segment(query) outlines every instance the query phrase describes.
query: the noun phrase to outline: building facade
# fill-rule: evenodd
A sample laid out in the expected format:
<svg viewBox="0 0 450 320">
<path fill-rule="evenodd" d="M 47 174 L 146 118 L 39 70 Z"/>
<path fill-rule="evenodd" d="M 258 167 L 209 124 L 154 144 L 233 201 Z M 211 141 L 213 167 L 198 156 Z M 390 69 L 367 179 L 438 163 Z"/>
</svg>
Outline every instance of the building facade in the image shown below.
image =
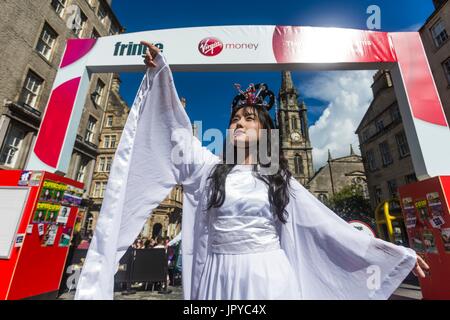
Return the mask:
<svg viewBox="0 0 450 320">
<path fill-rule="evenodd" d="M 108 101 L 106 105 L 103 125 L 99 131 L 100 141 L 99 139 L 98 153 L 95 164 L 91 187 L 89 191 L 90 197 L 92 204 L 88 211 L 83 224 L 86 233 L 91 234 L 95 228 L 102 203 L 114 156 L 129 114 L 130 108 L 121 96 L 119 92 L 120 88 L 120 79 L 118 75 L 114 75 L 111 90 Z"/>
<path fill-rule="evenodd" d="M 290 170 L 295 178 L 305 186 L 314 174 L 313 168 L 312 149 L 309 137 L 307 110 L 306 106 L 304 102 L 299 103 L 299 98 L 298 93 L 293 83 L 292 76 L 290 71 L 282 71 L 282 82 L 278 98 L 280 108 L 276 111 L 277 115 L 277 125 L 280 131 L 280 147 L 285 157 L 288 161 Z"/>
<path fill-rule="evenodd" d="M 436 85 L 448 121 L 450 124 L 450 38 L 450 1 L 446 0 L 433 0 L 435 10 L 419 30 L 425 50 Z"/>
<path fill-rule="evenodd" d="M 21 1 L 5 0 L 0 3 L 0 40 L 2 44 L 0 66 L 0 169 L 21 169 L 26 167 L 51 91 L 52 87 L 65 47 L 66 40 L 70 38 L 95 38 L 119 33 L 124 30 L 111 8 L 111 1 L 99 0 L 25 0 Z M 83 111 L 70 165 L 66 176 L 85 183 L 84 201 L 80 213 L 84 212 L 89 204 L 88 198 L 100 139 L 99 130 L 104 120 L 105 109 L 113 79 L 112 74 L 100 74 L 92 76 L 89 92 Z"/>
<path fill-rule="evenodd" d="M 365 198 L 369 199 L 367 181 L 361 156 L 355 154 L 352 146 L 350 146 L 350 155 L 333 159 L 330 152 L 329 153 L 327 164 L 319 169 L 311 179 L 307 186 L 310 192 L 320 200 L 325 203 L 346 186 L 353 186 L 361 191 Z"/>
<path fill-rule="evenodd" d="M 374 98 L 357 129 L 356 132 L 358 136 L 366 174 L 372 208 L 374 208 L 381 202 L 398 196 L 398 186 L 416 181 L 416 177 L 397 101 L 390 72 L 382 69 L 374 75 L 374 81 L 372 85 L 372 89 Z"/>
</svg>

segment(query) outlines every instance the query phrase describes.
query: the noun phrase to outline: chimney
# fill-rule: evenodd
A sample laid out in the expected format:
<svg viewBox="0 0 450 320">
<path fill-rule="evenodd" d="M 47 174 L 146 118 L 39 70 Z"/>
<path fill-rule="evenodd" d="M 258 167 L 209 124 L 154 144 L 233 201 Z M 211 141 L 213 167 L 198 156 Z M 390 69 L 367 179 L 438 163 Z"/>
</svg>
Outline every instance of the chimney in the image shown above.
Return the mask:
<svg viewBox="0 0 450 320">
<path fill-rule="evenodd" d="M 435 10 L 439 9 L 446 1 L 447 0 L 433 0 L 433 5 L 434 3 Z"/>
</svg>

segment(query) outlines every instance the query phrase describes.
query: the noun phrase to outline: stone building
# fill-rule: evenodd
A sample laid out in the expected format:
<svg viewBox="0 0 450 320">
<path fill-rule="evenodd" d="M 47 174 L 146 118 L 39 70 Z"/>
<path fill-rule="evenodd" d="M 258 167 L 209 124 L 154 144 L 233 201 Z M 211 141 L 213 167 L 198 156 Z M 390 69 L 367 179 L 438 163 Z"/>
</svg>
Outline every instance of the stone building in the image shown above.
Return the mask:
<svg viewBox="0 0 450 320">
<path fill-rule="evenodd" d="M 280 130 L 280 147 L 284 155 L 289 162 L 290 171 L 297 180 L 305 186 L 314 173 L 313 168 L 312 149 L 309 137 L 307 110 L 306 106 L 304 102 L 299 103 L 298 93 L 293 83 L 292 76 L 290 71 L 282 71 L 282 82 L 278 98 L 279 100 L 279 109 L 276 111 L 277 115 L 277 125 Z"/>
<path fill-rule="evenodd" d="M 123 28 L 111 8 L 111 1 L 99 0 L 5 0 L 0 3 L 0 39 L 1 43 L 0 76 L 0 169 L 21 169 L 26 166 L 47 104 L 52 87 L 65 47 L 66 40 L 70 38 L 93 38 L 121 33 Z M 113 78 L 111 74 L 99 74 L 92 77 L 87 100 L 85 104 L 69 169 L 66 176 L 85 183 L 84 203 L 80 211 L 83 214 L 89 202 L 88 198 L 95 162 L 98 154 L 99 130 L 104 120 L 104 112 Z"/>
<path fill-rule="evenodd" d="M 95 228 L 96 223 L 103 199 L 111 167 L 125 124 L 127 120 L 130 109 L 128 105 L 121 96 L 119 92 L 120 88 L 120 79 L 118 75 L 114 75 L 112 86 L 108 101 L 106 105 L 105 110 L 103 125 L 99 130 L 100 140 L 92 182 L 89 194 L 92 204 L 85 220 L 84 226 L 87 232 L 92 232 Z"/>
<path fill-rule="evenodd" d="M 450 39 L 450 1 L 446 0 L 433 0 L 435 10 L 419 30 L 425 50 L 436 85 L 448 121 L 450 124 Z"/>
<path fill-rule="evenodd" d="M 325 202 L 337 193 L 347 186 L 354 186 L 362 191 L 364 196 L 368 199 L 369 197 L 366 178 L 364 170 L 364 166 L 362 161 L 362 157 L 356 154 L 355 153 L 352 146 L 350 146 L 350 155 L 333 159 L 330 152 L 328 154 L 327 164 L 319 169 L 311 179 L 307 186 L 310 192 L 323 202 Z"/>
<path fill-rule="evenodd" d="M 120 78 L 115 74 L 110 95 L 105 111 L 105 120 L 100 130 L 100 143 L 90 190 L 90 199 L 92 203 L 84 220 L 83 227 L 83 236 L 90 235 L 94 232 L 104 196 L 112 163 L 124 128 L 130 111 L 129 107 L 120 94 Z M 159 236 L 164 236 L 175 237 L 181 230 L 182 207 L 183 199 L 182 186 L 176 186 L 167 197 L 156 209 L 154 209 L 151 216 L 146 222 L 141 233 L 141 237 L 150 238 L 155 238 Z M 186 100 L 182 98 L 182 104 L 186 107 Z"/>
<path fill-rule="evenodd" d="M 374 81 L 372 85 L 372 89 L 374 98 L 358 127 L 356 131 L 358 136 L 366 174 L 372 208 L 374 208 L 381 202 L 398 196 L 398 186 L 416 181 L 416 177 L 410 154 L 410 152 L 405 133 L 390 73 L 387 71 L 383 70 L 378 72 L 373 76 Z"/>
</svg>

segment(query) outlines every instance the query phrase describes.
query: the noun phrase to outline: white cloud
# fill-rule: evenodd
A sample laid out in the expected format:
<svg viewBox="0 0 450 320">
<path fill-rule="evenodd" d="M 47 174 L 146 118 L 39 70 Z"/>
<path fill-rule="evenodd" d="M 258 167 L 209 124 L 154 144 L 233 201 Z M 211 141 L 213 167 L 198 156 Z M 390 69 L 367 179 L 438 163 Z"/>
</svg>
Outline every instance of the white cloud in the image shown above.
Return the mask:
<svg viewBox="0 0 450 320">
<path fill-rule="evenodd" d="M 330 72 L 320 72 L 309 81 L 300 85 L 300 92 L 306 97 L 327 101 L 328 105 L 316 123 L 309 128 L 310 137 L 313 148 L 314 169 L 316 170 L 325 165 L 328 157 L 328 149 L 330 149 L 333 158 L 349 155 L 350 149 L 352 143 L 355 153 L 359 154 L 359 143 L 358 138 L 355 132 L 373 97 L 371 89 L 371 85 L 373 81 L 373 74 L 377 71 L 332 71 Z"/>
</svg>

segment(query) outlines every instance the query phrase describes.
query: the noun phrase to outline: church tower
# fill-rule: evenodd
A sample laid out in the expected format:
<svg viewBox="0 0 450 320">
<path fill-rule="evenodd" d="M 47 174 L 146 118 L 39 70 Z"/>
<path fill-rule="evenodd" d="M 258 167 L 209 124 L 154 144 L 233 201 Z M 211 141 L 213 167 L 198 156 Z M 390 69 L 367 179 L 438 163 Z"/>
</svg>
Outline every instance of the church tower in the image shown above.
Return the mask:
<svg viewBox="0 0 450 320">
<path fill-rule="evenodd" d="M 312 149 L 309 137 L 308 121 L 307 116 L 307 109 L 304 102 L 299 103 L 298 98 L 298 93 L 292 81 L 292 76 L 290 71 L 282 71 L 282 83 L 279 94 L 279 108 L 277 111 L 277 122 L 280 132 L 280 145 L 284 155 L 289 162 L 290 170 L 295 178 L 302 184 L 306 186 L 309 180 L 314 174 L 313 168 Z"/>
</svg>

